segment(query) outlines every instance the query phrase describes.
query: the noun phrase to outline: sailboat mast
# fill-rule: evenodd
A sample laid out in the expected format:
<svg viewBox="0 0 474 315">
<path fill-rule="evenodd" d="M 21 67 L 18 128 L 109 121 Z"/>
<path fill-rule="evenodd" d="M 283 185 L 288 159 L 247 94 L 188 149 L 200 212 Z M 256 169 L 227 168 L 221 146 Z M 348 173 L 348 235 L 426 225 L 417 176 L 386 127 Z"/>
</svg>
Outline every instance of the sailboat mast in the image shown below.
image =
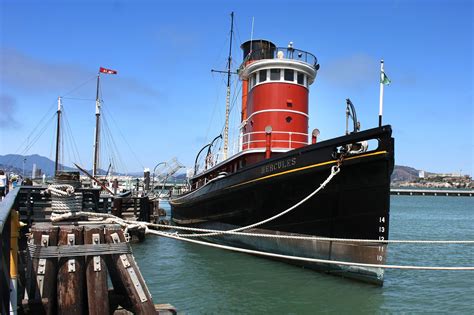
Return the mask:
<svg viewBox="0 0 474 315">
<path fill-rule="evenodd" d="M 57 118 L 57 125 L 56 144 L 55 164 L 55 170 L 54 174 L 56 175 L 59 169 L 59 161 L 60 141 L 60 135 L 61 115 L 61 97 L 58 97 L 58 101 Z"/>
<path fill-rule="evenodd" d="M 227 69 L 227 82 L 226 105 L 225 123 L 224 134 L 224 149 L 223 160 L 227 159 L 228 151 L 228 140 L 229 126 L 230 104 L 230 86 L 231 72 L 232 50 L 233 28 L 234 11 L 231 14 L 231 22 L 230 43 L 228 60 Z"/>
<path fill-rule="evenodd" d="M 94 153 L 93 170 L 92 175 L 95 176 L 97 175 L 97 171 L 99 164 L 99 150 L 100 128 L 100 107 L 99 92 L 100 72 L 97 77 L 97 81 L 96 100 L 96 119 L 95 136 L 94 149 Z"/>
</svg>

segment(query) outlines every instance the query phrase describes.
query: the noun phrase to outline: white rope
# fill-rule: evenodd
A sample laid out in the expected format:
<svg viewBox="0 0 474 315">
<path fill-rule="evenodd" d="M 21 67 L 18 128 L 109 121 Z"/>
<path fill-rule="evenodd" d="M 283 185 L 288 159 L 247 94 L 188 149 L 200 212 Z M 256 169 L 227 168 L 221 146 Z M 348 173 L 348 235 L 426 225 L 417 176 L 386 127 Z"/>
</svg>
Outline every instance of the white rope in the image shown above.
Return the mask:
<svg viewBox="0 0 474 315">
<path fill-rule="evenodd" d="M 224 234 L 241 236 L 254 237 L 270 238 L 285 239 L 306 240 L 328 241 L 341 242 L 375 243 L 379 244 L 380 243 L 386 244 L 390 243 L 421 244 L 474 244 L 474 240 L 384 240 L 362 239 L 335 238 L 311 236 L 286 235 L 258 233 L 240 232 L 234 232 L 231 230 L 226 231 L 207 229 L 185 227 L 179 226 L 175 226 L 151 223 L 147 223 L 148 227 L 153 227 L 170 229 L 188 231 L 201 232 L 208 233 L 219 232 L 219 234 Z M 208 234 L 178 234 L 182 237 L 201 237 Z"/>
<path fill-rule="evenodd" d="M 324 182 L 320 184 L 320 186 L 307 196 L 294 205 L 287 209 L 281 212 L 276 215 L 266 219 L 253 224 L 241 227 L 227 231 L 220 231 L 211 233 L 201 234 L 188 234 L 182 236 L 189 237 L 202 237 L 215 236 L 221 234 L 234 232 L 238 232 L 244 230 L 253 228 L 259 226 L 276 219 L 284 215 L 298 207 L 316 194 L 321 190 L 325 188 L 325 187 L 332 179 L 335 176 L 340 172 L 340 167 L 336 166 L 332 166 L 330 175 L 328 177 Z"/>
<path fill-rule="evenodd" d="M 110 214 L 87 212 L 80 211 L 73 213 L 52 214 L 51 219 L 54 223 L 66 219 L 85 216 L 97 218 L 101 218 L 106 223 L 115 223 L 125 228 L 126 232 L 133 229 L 144 229 L 146 234 L 151 234 L 203 245 L 239 252 L 264 256 L 294 260 L 337 265 L 378 268 L 391 269 L 418 270 L 448 270 L 452 271 L 469 270 L 474 270 L 474 266 L 451 267 L 441 266 L 417 266 L 372 264 L 352 262 L 329 260 L 306 257 L 302 257 L 279 254 L 261 251 L 252 250 L 217 244 L 186 238 L 181 234 L 164 232 L 148 229 L 148 226 L 155 226 L 159 225 L 145 222 L 141 222 L 121 219 L 115 216 Z M 449 242 L 450 243 L 463 243 L 467 242 L 472 243 L 472 241 L 392 241 L 395 242 L 406 242 L 443 243 Z M 312 239 L 335 240 L 330 238 L 314 238 Z M 239 235 L 251 234 L 249 233 L 242 233 L 232 232 Z M 177 228 L 172 226 L 160 225 L 167 228 Z M 347 241 L 363 241 L 355 239 L 347 239 Z M 374 240 L 365 240 L 373 243 Z M 280 238 L 286 235 L 279 235 Z M 382 241 L 375 241 L 376 242 L 384 242 Z"/>
<path fill-rule="evenodd" d="M 162 228 L 177 230 L 201 232 L 211 232 L 208 234 L 225 234 L 249 237 L 254 237 L 301 240 L 331 241 L 336 242 L 347 242 L 381 244 L 397 243 L 406 244 L 474 244 L 474 240 L 383 240 L 335 238 L 311 236 L 285 235 L 270 234 L 241 232 L 225 231 L 177 226 L 159 224 L 129 220 L 125 220 L 110 214 L 80 211 L 80 212 L 71 213 L 71 212 L 59 214 L 52 213 L 51 222 L 57 222 L 68 219 L 80 217 L 87 217 L 101 219 L 106 223 L 116 223 L 125 228 L 129 225 L 133 225 L 140 226 L 140 228 L 147 228 L 151 227 Z M 189 237 L 189 234 L 182 234 L 174 233 L 172 234 L 183 238 L 185 237 Z M 195 234 L 198 236 L 209 235 L 207 234 Z"/>
<path fill-rule="evenodd" d="M 78 211 L 82 210 L 82 193 L 75 193 L 74 187 L 70 185 L 62 184 L 64 185 L 49 185 L 46 191 L 51 194 L 52 208 L 53 212 L 60 213 L 66 213 L 69 211 Z"/>
<path fill-rule="evenodd" d="M 178 235 L 152 230 L 147 230 L 147 234 L 153 234 L 161 236 L 184 241 L 207 246 L 223 249 L 239 252 L 263 256 L 310 262 L 336 265 L 351 266 L 375 268 L 392 269 L 415 270 L 450 270 L 448 271 L 474 270 L 474 266 L 451 267 L 443 266 L 421 266 L 399 265 L 385 265 L 340 261 L 321 259 L 306 257 L 302 257 L 279 254 L 261 251 L 252 250 L 217 244 L 190 239 L 183 238 Z"/>
</svg>

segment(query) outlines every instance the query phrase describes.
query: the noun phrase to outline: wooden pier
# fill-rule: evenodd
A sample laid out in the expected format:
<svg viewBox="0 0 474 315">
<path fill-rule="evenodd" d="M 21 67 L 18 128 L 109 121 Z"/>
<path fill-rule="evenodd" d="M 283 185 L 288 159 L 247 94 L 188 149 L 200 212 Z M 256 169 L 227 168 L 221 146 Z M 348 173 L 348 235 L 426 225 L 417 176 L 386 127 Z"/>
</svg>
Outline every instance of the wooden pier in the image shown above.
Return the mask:
<svg viewBox="0 0 474 315">
<path fill-rule="evenodd" d="M 174 307 L 168 304 L 155 304 L 132 254 L 131 246 L 121 227 L 115 224 L 106 224 L 84 218 L 54 223 L 49 220 L 52 212 L 51 199 L 44 193 L 45 187 L 27 187 L 21 186 L 11 191 L 0 205 L 0 228 L 2 244 L 0 271 L 1 296 L 0 307 L 1 314 L 15 313 L 31 314 L 176 314 Z M 100 198 L 100 194 L 86 190 L 83 194 L 83 210 L 88 211 L 110 213 L 111 212 L 134 219 L 155 220 L 159 214 L 155 214 L 155 204 L 146 197 L 134 197 L 119 199 Z M 25 223 L 20 230 L 20 220 Z M 112 284 L 110 288 L 108 278 Z"/>
<path fill-rule="evenodd" d="M 435 190 L 431 189 L 391 189 L 391 195 L 399 195 L 422 196 L 444 196 L 467 197 L 474 197 L 474 190 L 443 190 L 439 189 Z"/>
</svg>

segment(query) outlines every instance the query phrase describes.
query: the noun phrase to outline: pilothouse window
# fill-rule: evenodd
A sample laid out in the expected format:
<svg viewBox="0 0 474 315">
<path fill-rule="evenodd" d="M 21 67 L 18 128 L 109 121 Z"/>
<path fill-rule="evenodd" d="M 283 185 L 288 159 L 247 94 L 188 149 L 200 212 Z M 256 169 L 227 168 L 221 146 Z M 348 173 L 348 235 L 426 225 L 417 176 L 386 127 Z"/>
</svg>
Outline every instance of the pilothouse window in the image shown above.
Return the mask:
<svg viewBox="0 0 474 315">
<path fill-rule="evenodd" d="M 260 70 L 259 73 L 259 83 L 262 82 L 266 81 L 267 79 L 267 70 Z"/>
<path fill-rule="evenodd" d="M 297 83 L 303 85 L 304 85 L 304 74 L 300 72 L 298 72 L 297 75 Z"/>
<path fill-rule="evenodd" d="M 250 88 L 253 88 L 255 86 L 256 82 L 256 74 L 253 74 L 250 79 Z"/>
<path fill-rule="evenodd" d="M 285 81 L 289 81 L 293 82 L 294 80 L 294 70 L 286 69 L 284 71 L 284 79 Z"/>
<path fill-rule="evenodd" d="M 270 72 L 270 80 L 275 81 L 279 81 L 280 79 L 280 69 L 271 69 Z"/>
</svg>

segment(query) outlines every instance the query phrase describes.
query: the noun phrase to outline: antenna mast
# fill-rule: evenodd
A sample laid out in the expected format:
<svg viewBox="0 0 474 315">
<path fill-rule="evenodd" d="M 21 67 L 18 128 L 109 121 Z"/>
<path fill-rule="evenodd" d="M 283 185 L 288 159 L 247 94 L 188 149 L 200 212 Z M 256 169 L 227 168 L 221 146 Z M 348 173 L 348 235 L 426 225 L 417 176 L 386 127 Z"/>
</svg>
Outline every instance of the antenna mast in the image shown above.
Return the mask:
<svg viewBox="0 0 474 315">
<path fill-rule="evenodd" d="M 230 104 L 230 86 L 231 72 L 232 50 L 233 28 L 233 26 L 234 12 L 231 12 L 231 22 L 230 43 L 228 60 L 227 71 L 227 82 L 226 105 L 225 123 L 224 134 L 224 144 L 223 153 L 224 151 L 223 158 L 224 160 L 227 159 L 228 151 L 228 140 L 229 126 Z"/>
</svg>

